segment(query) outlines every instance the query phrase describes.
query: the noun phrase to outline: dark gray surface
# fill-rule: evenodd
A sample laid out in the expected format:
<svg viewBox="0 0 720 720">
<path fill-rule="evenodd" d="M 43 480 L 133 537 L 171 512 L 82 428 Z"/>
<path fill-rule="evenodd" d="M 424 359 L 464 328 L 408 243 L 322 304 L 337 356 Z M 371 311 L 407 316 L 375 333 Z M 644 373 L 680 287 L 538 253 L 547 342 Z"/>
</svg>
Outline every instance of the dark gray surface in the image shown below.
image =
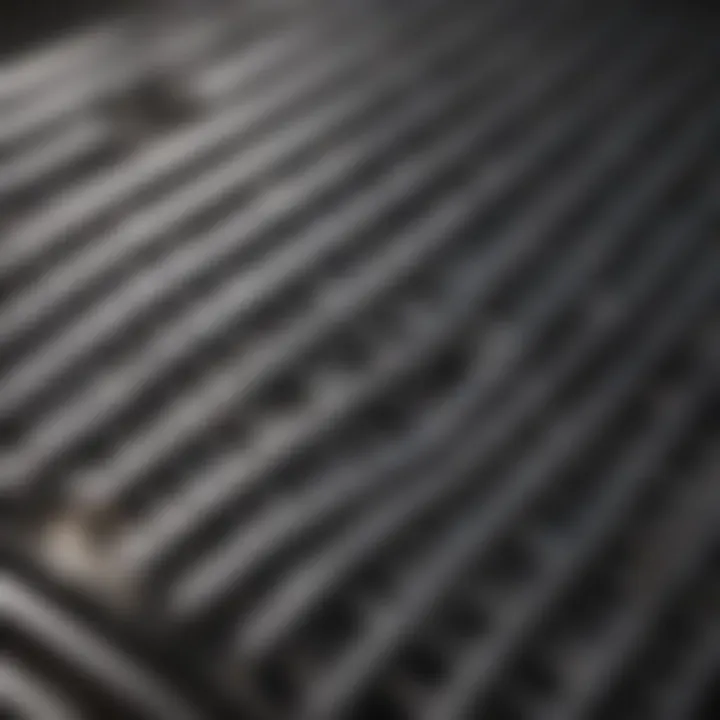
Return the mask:
<svg viewBox="0 0 720 720">
<path fill-rule="evenodd" d="M 710 9 L 670 3 L 501 0 L 400 3 L 306 0 L 207 7 L 198 21 L 154 15 L 153 29 L 120 15 L 80 26 L 71 17 L 52 48 L 39 45 L 0 67 L 0 508 L 10 563 L 0 582 L 0 615 L 11 636 L 12 657 L 0 667 L 0 686 L 19 717 L 376 719 L 692 719 L 718 672 L 718 316 L 720 293 L 720 118 L 718 22 Z M 158 32 L 165 58 L 151 63 Z"/>
</svg>

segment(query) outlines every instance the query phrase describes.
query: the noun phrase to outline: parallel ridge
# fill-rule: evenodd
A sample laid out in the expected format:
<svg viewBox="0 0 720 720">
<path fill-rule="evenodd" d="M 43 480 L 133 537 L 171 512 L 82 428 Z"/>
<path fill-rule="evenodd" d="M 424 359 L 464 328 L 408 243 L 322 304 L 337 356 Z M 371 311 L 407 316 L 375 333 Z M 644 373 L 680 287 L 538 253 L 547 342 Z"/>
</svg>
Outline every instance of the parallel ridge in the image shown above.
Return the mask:
<svg viewBox="0 0 720 720">
<path fill-rule="evenodd" d="M 189 720 L 207 717 L 207 708 L 198 706 L 140 656 L 134 655 L 113 642 L 113 638 L 81 611 L 61 599 L 62 593 L 54 593 L 45 581 L 38 584 L 24 573 L 4 572 L 0 582 L 0 623 L 3 629 L 5 655 L 0 666 L 0 709 L 5 717 L 27 720 L 98 718 L 133 718 L 152 720 L 160 718 Z"/>
<path fill-rule="evenodd" d="M 14 540 L 55 578 L 82 590 L 110 627 L 119 612 L 160 646 L 186 658 L 238 712 L 271 720 L 514 718 L 691 718 L 720 665 L 712 603 L 717 573 L 718 321 L 720 302 L 719 51 L 711 28 L 641 2 L 419 0 L 402 6 L 314 0 L 306 3 L 244 3 L 230 23 L 211 18 L 183 35 L 183 82 L 166 93 L 138 58 L 122 54 L 134 25 L 118 18 L 0 72 L 0 206 L 0 284 L 0 499 L 22 526 Z M 142 656 L 127 656 L 98 639 L 98 628 L 42 586 L 14 572 L 0 581 L 0 603 L 23 662 L 0 675 L 11 705 L 22 717 L 106 715 L 117 696 L 133 717 L 194 717 L 194 706 L 180 706 L 171 680 L 157 679 Z M 652 557 L 659 543 L 677 552 Z"/>
<path fill-rule="evenodd" d="M 492 701 L 523 712 L 523 717 L 602 717 L 613 711 L 619 717 L 692 717 L 717 667 L 717 646 L 711 651 L 708 646 L 717 638 L 717 617 L 713 605 L 717 596 L 717 532 L 718 468 L 717 447 L 706 448 L 694 457 L 681 451 L 672 470 L 681 472 L 687 487 L 664 486 L 646 507 L 640 523 L 616 543 L 586 581 L 585 587 L 578 587 L 558 614 L 549 621 L 546 629 L 518 661 L 514 698 L 500 692 Z M 516 690 L 523 685 L 528 690 L 524 695 Z M 508 688 L 514 684 L 510 674 Z"/>
</svg>

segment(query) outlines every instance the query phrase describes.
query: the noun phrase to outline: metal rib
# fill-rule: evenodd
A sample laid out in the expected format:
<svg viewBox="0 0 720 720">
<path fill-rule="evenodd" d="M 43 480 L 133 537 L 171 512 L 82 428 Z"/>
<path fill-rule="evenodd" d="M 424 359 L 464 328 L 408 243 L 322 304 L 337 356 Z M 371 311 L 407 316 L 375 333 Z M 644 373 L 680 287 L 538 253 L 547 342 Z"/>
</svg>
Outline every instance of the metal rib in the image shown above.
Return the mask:
<svg viewBox="0 0 720 720">
<path fill-rule="evenodd" d="M 415 488 L 411 493 L 403 489 L 373 518 L 360 517 L 360 522 L 349 528 L 327 553 L 298 568 L 280 587 L 274 597 L 263 599 L 263 606 L 239 634 L 237 647 L 243 652 L 263 655 L 291 630 L 294 623 L 312 613 L 312 608 L 365 562 L 382 550 L 383 544 L 402 532 L 414 518 L 420 517 L 445 497 L 455 495 L 471 481 L 467 477 L 470 468 L 480 468 L 499 455 L 522 428 L 547 406 L 566 383 L 626 324 L 636 321 L 654 288 L 657 278 L 655 273 L 648 273 L 645 288 L 634 284 L 624 307 L 632 308 L 632 316 L 620 314 L 605 326 L 602 332 L 591 326 L 567 348 L 563 355 L 524 380 L 510 400 L 497 410 L 492 424 L 482 420 L 466 430 L 465 438 L 440 467 L 432 466 L 426 477 L 415 481 Z M 674 235 L 674 242 L 669 238 L 669 250 L 682 248 L 679 236 Z M 446 481 L 439 487 L 435 480 L 440 473 Z M 668 270 L 661 261 L 658 270 L 662 273 Z M 665 261 L 672 263 L 672 251 Z"/>
<path fill-rule="evenodd" d="M 153 548 L 152 563 L 167 570 L 169 556 L 189 547 L 218 520 L 220 512 L 227 515 L 239 501 L 257 487 L 267 488 L 273 474 L 282 470 L 283 460 L 297 454 L 310 437 L 320 435 L 326 441 L 342 419 L 348 419 L 382 390 L 400 379 L 398 369 L 391 373 L 382 367 L 377 370 L 377 380 L 370 373 L 359 381 L 360 393 L 352 386 L 328 408 L 325 404 L 315 418 L 310 412 L 296 420 L 298 431 L 284 434 L 279 443 L 248 463 L 239 455 L 230 455 L 217 472 L 198 477 L 187 497 L 174 495 L 172 509 L 164 508 L 134 529 L 129 543 L 136 548 Z M 327 496 L 334 497 L 347 485 L 335 477 L 328 480 L 325 490 L 318 478 L 309 494 L 315 499 L 300 513 L 297 498 L 289 505 L 277 507 L 277 520 L 258 518 L 254 530 L 241 531 L 235 540 L 200 558 L 202 579 L 214 577 L 218 587 L 241 587 L 243 574 L 253 569 L 252 559 L 271 560 L 279 539 L 279 529 L 285 527 L 293 548 L 298 539 L 294 532 L 307 531 L 327 520 Z M 516 365 L 532 351 L 532 339 L 540 343 L 546 328 L 567 303 L 584 288 L 584 272 L 591 274 L 617 251 L 604 228 L 612 227 L 617 242 L 629 241 L 618 222 L 622 209 L 632 207 L 634 214 L 624 220 L 631 225 L 647 208 L 647 200 L 632 196 L 618 199 L 619 210 L 605 209 L 605 216 L 609 221 L 590 231 L 591 247 L 579 246 L 577 254 L 570 257 L 564 269 L 539 290 L 529 314 L 537 320 L 537 326 L 516 320 L 517 329 L 532 328 L 514 358 Z M 484 257 L 480 254 L 477 267 L 467 260 L 468 286 L 458 284 L 456 297 L 448 301 L 448 310 L 438 313 L 438 320 L 415 345 L 401 340 L 406 349 L 397 365 L 405 374 L 423 358 L 432 359 L 432 348 L 446 347 L 452 335 L 482 311 L 482 301 L 489 297 L 495 285 L 477 282 L 483 275 Z M 553 185 L 536 202 L 537 213 L 530 206 L 517 227 L 506 230 L 507 238 L 522 235 L 547 238 L 572 211 L 589 186 L 571 171 L 572 187 L 561 189 Z M 690 160 L 693 156 L 682 141 L 678 141 L 679 151 L 672 151 L 660 161 L 651 187 L 644 189 L 645 198 L 652 198 L 654 191 L 662 198 L 664 185 L 677 176 L 673 156 Z M 361 473 L 351 486 L 363 494 L 385 484 L 388 475 L 373 468 L 372 474 Z M 614 166 L 608 146 L 600 142 L 597 148 L 602 165 L 585 158 L 589 176 L 595 178 L 604 176 L 597 167 Z M 702 134 L 695 128 L 682 136 L 703 147 Z M 633 133 L 631 124 L 625 118 L 621 124 L 630 146 Z M 455 402 L 467 412 L 467 385 Z M 505 358 L 505 381 L 512 378 L 512 358 Z M 489 379 L 485 384 L 485 396 L 491 387 L 496 394 L 498 390 Z M 351 491 L 344 502 L 349 503 L 358 499 Z M 561 198 L 561 202 L 551 211 L 552 198 Z M 398 473 L 398 462 L 392 462 L 392 474 Z M 208 583 L 198 580 L 196 584 L 207 589 Z M 242 471 L 242 482 L 238 482 L 240 467 Z M 615 143 L 617 150 L 625 143 Z M 254 550 L 248 553 L 248 543 Z"/>
<path fill-rule="evenodd" d="M 222 154 L 247 139 L 277 118 L 309 103 L 312 99 L 339 87 L 357 67 L 368 60 L 368 53 L 378 42 L 377 33 L 367 32 L 354 37 L 339 50 L 333 46 L 313 57 L 312 62 L 301 66 L 269 86 L 268 92 L 249 104 L 243 102 L 242 89 L 228 108 L 159 142 L 140 155 L 117 164 L 112 170 L 61 193 L 39 218 L 31 219 L 15 228 L 3 249 L 3 263 L 0 267 L 0 281 L 10 281 L 12 275 L 30 267 L 49 252 L 67 251 L 70 257 L 89 241 L 84 230 L 116 209 L 129 207 L 128 203 L 139 198 L 154 185 L 197 170 L 209 162 L 222 163 Z"/>
<path fill-rule="evenodd" d="M 720 484 L 708 478 L 716 478 L 718 470 L 717 457 L 713 457 L 702 469 L 698 486 L 691 489 L 688 497 L 682 499 L 680 507 L 673 508 L 672 518 L 667 518 L 674 534 L 671 545 L 673 552 L 667 566 L 651 586 L 646 587 L 623 608 L 607 632 L 601 648 L 578 666 L 573 686 L 553 709 L 553 717 L 563 720 L 585 717 L 601 702 L 627 665 L 640 651 L 665 608 L 671 604 L 687 583 L 703 569 L 703 564 L 707 559 L 708 550 L 718 538 L 717 525 L 720 502 Z"/>
<path fill-rule="evenodd" d="M 483 173 L 434 209 L 432 215 L 403 233 L 385 252 L 374 257 L 331 298 L 327 297 L 326 304 L 304 322 L 297 323 L 289 334 L 260 346 L 249 354 L 243 351 L 240 368 L 231 361 L 198 390 L 177 400 L 168 410 L 172 423 L 161 422 L 154 433 L 147 429 L 138 443 L 129 443 L 107 475 L 108 481 L 83 483 L 89 496 L 95 498 L 94 502 L 115 502 L 130 487 L 157 468 L 191 435 L 197 438 L 197 430 L 219 420 L 229 412 L 236 413 L 288 367 L 289 363 L 297 363 L 351 317 L 358 317 L 359 312 L 377 302 L 403 280 L 445 250 L 447 237 L 459 232 L 484 207 L 493 207 L 511 186 L 516 188 L 519 180 L 530 181 L 533 168 L 538 168 L 584 130 L 583 120 L 592 125 L 597 94 L 590 92 L 591 108 L 578 103 L 577 114 L 565 115 L 561 127 L 554 122 L 541 126 L 536 136 L 516 148 L 518 163 L 509 160 L 501 175 L 495 176 Z M 498 279 L 503 278 L 503 269 L 529 258 L 514 247 L 496 247 L 496 257 L 488 259 L 488 266 L 496 269 Z M 104 486 L 111 494 L 103 501 Z M 152 442 L 152 459 L 144 448 L 149 448 Z"/>
<path fill-rule="evenodd" d="M 620 459 L 604 474 L 606 481 L 601 494 L 586 512 L 590 516 L 580 521 L 580 536 L 559 549 L 546 572 L 541 574 L 536 587 L 526 588 L 518 606 L 512 608 L 489 639 L 483 638 L 463 654 L 449 684 L 432 700 L 432 706 L 424 711 L 423 717 L 440 719 L 463 718 L 495 686 L 506 671 L 511 660 L 542 621 L 554 610 L 565 595 L 578 585 L 616 533 L 626 528 L 631 513 L 663 468 L 664 461 L 694 430 L 694 421 L 707 404 L 708 393 L 714 386 L 714 371 L 705 367 L 689 387 L 684 387 L 647 429 L 624 450 Z"/>
<path fill-rule="evenodd" d="M 639 381 L 668 345 L 676 339 L 678 333 L 686 332 L 688 318 L 707 308 L 708 302 L 720 288 L 716 269 L 704 259 L 702 283 L 696 276 L 661 323 L 654 324 L 637 351 L 601 383 L 601 391 L 587 399 L 578 417 L 568 418 L 553 428 L 553 439 L 540 448 L 539 458 L 528 456 L 505 493 L 458 522 L 446 538 L 437 544 L 436 552 L 424 561 L 416 578 L 408 583 L 404 593 L 395 605 L 395 611 L 385 613 L 374 621 L 355 647 L 344 656 L 316 687 L 307 705 L 307 716 L 316 718 L 335 717 L 382 668 L 399 642 L 421 620 L 474 557 L 481 546 L 544 489 L 558 470 L 581 452 L 584 446 L 597 438 L 596 432 L 621 408 L 626 395 L 637 392 Z"/>
<path fill-rule="evenodd" d="M 332 154 L 299 185 L 292 176 L 276 191 L 232 216 L 175 253 L 162 254 L 160 260 L 108 298 L 88 316 L 82 316 L 55 342 L 46 333 L 41 336 L 46 346 L 38 348 L 39 359 L 25 364 L 4 384 L 12 390 L 5 400 L 9 413 L 21 404 L 26 407 L 34 402 L 33 389 L 37 393 L 90 352 L 127 332 L 121 323 L 136 320 L 138 311 L 152 312 L 154 302 L 171 292 L 166 302 L 221 264 L 250 254 L 264 240 L 268 252 L 273 246 L 268 230 L 287 221 L 297 209 L 320 199 L 336 187 L 353 167 L 371 160 L 366 153 L 373 148 L 379 158 L 403 132 L 422 125 L 424 114 L 417 115 L 414 108 L 402 107 L 397 117 L 381 118 L 380 132 L 374 122 L 362 137 L 344 140 L 336 154 Z M 335 103 L 322 118 L 312 113 L 305 122 L 290 128 L 286 136 L 271 135 L 266 143 L 251 150 L 251 158 L 244 151 L 220 170 L 212 166 L 207 174 L 154 203 L 114 234 L 40 285 L 36 291 L 22 297 L 0 316 L 0 335 L 11 349 L 12 344 L 42 330 L 80 293 L 102 283 L 103 272 L 114 269 L 122 257 L 116 248 L 120 245 L 126 253 L 142 249 L 145 243 L 156 243 L 167 238 L 170 228 L 218 201 L 218 192 L 237 192 L 279 163 L 286 164 L 295 152 L 305 152 L 307 142 L 339 127 L 359 108 L 367 106 L 371 97 L 360 95 L 347 96 L 351 104 Z M 454 49 L 458 34 L 453 31 L 440 51 Z M 433 118 L 433 111 L 425 100 L 420 107 L 429 120 Z M 376 95 L 377 84 L 369 83 L 365 89 Z M 467 22 L 454 29 L 467 30 Z M 49 355 L 53 357 L 51 369 L 47 367 Z M 393 75 L 386 76 L 391 87 Z"/>
</svg>

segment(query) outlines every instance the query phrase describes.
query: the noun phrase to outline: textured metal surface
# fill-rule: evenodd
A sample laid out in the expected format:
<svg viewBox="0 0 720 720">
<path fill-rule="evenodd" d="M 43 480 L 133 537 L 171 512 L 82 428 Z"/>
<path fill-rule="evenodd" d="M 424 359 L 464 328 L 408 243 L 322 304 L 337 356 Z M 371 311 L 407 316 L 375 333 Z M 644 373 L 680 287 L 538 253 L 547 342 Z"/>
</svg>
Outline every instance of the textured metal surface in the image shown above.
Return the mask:
<svg viewBox="0 0 720 720">
<path fill-rule="evenodd" d="M 668 3 L 501 0 L 395 3 L 306 0 L 212 5 L 170 23 L 156 48 L 137 14 L 93 19 L 3 58 L 0 67 L 0 511 L 9 562 L 0 579 L 0 615 L 13 652 L 0 666 L 0 703 L 21 718 L 214 718 L 433 720 L 476 718 L 683 720 L 713 714 L 706 698 L 720 668 L 718 627 L 720 194 L 720 21 L 710 8 Z"/>
</svg>

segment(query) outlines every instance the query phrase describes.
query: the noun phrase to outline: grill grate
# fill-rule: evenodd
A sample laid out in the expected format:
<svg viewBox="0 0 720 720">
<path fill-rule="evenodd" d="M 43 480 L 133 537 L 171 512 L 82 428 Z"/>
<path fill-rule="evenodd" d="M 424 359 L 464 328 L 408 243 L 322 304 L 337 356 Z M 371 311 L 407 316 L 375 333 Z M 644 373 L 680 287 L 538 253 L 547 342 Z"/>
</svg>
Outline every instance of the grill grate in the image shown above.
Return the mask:
<svg viewBox="0 0 720 720">
<path fill-rule="evenodd" d="M 212 7 L 172 22 L 162 35 L 163 64 L 147 47 L 154 37 L 134 10 L 95 18 L 4 57 L 0 69 L 0 345 L 0 503 L 11 560 L 0 590 L 0 604 L 17 662 L 3 670 L 4 703 L 19 717 L 236 717 L 313 720 L 587 719 L 684 720 L 702 712 L 717 671 L 718 356 L 720 95 L 716 16 L 707 8 L 643 2 L 475 2 L 355 3 L 311 0 Z"/>
</svg>

